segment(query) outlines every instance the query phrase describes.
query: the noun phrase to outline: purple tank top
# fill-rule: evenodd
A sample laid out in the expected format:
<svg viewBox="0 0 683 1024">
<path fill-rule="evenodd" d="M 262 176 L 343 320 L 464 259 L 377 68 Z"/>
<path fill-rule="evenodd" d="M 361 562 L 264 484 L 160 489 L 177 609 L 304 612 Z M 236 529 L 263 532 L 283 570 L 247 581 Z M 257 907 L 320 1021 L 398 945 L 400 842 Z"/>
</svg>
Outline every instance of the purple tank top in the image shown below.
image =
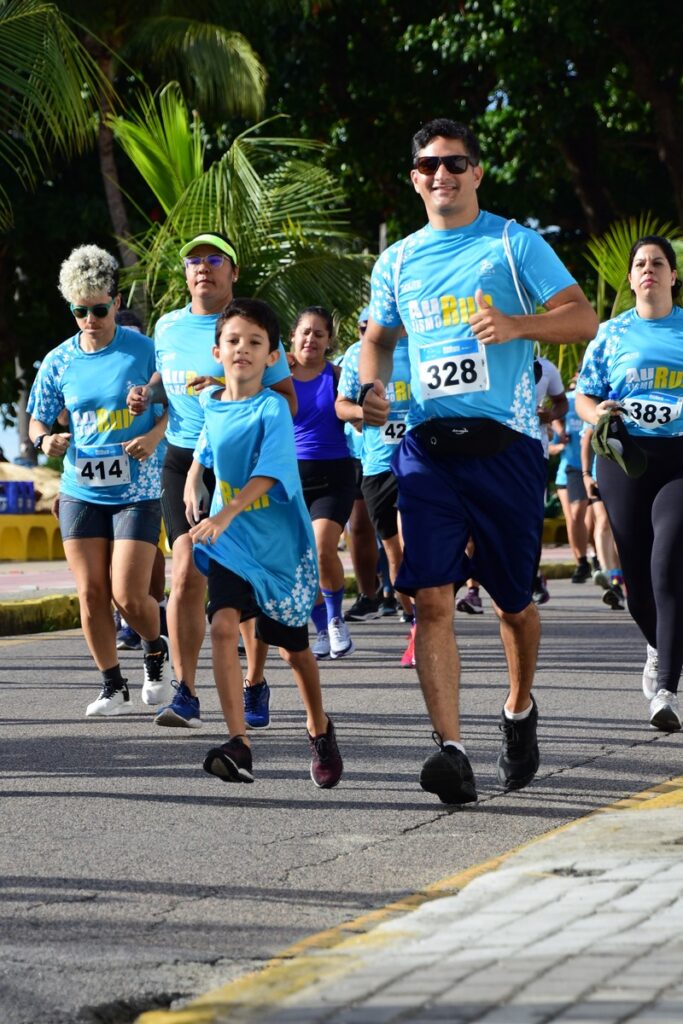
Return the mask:
<svg viewBox="0 0 683 1024">
<path fill-rule="evenodd" d="M 335 377 L 332 365 L 328 363 L 320 374 L 310 381 L 293 380 L 298 402 L 298 411 L 294 419 L 294 426 L 297 458 L 315 460 L 349 458 L 343 423 L 336 416 L 334 404 L 336 397 Z"/>
</svg>

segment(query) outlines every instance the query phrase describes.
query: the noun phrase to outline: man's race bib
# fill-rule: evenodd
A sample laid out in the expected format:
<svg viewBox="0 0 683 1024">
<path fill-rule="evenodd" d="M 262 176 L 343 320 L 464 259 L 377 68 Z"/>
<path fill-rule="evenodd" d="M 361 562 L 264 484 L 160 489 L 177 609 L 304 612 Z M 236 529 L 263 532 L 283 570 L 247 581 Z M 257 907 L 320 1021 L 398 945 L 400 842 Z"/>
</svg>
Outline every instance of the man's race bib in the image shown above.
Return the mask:
<svg viewBox="0 0 683 1024">
<path fill-rule="evenodd" d="M 379 428 L 381 437 L 384 444 L 391 445 L 396 445 L 400 443 L 405 435 L 406 429 L 405 414 L 399 413 L 390 413 L 388 421 Z"/>
<path fill-rule="evenodd" d="M 641 428 L 655 430 L 679 418 L 681 414 L 682 399 L 674 400 L 660 393 L 653 393 L 623 400 L 619 403 L 628 417 L 638 424 Z"/>
<path fill-rule="evenodd" d="M 479 343 L 475 336 L 467 338 L 440 342 L 427 345 L 420 349 L 419 375 L 422 399 L 456 396 L 471 392 L 489 390 L 489 378 L 485 346 Z"/>
<path fill-rule="evenodd" d="M 88 487 L 110 487 L 131 483 L 129 455 L 124 451 L 122 443 L 109 445 L 77 447 L 75 464 L 77 481 L 80 485 Z"/>
</svg>

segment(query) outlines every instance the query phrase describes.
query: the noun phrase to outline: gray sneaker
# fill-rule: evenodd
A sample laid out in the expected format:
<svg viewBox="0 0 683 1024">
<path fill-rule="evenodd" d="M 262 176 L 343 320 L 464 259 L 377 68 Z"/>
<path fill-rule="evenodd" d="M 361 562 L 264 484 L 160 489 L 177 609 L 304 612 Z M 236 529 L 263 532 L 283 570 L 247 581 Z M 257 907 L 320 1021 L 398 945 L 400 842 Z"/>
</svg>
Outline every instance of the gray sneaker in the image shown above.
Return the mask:
<svg viewBox="0 0 683 1024">
<path fill-rule="evenodd" d="M 642 690 L 647 700 L 651 701 L 656 697 L 658 688 L 657 684 L 658 662 L 658 655 L 657 650 L 648 644 L 647 649 L 646 662 L 643 669 L 642 682 Z"/>
<path fill-rule="evenodd" d="M 650 704 L 650 724 L 661 731 L 669 732 L 680 731 L 682 722 L 678 704 L 678 699 L 676 694 L 664 689 L 660 689 Z"/>
</svg>

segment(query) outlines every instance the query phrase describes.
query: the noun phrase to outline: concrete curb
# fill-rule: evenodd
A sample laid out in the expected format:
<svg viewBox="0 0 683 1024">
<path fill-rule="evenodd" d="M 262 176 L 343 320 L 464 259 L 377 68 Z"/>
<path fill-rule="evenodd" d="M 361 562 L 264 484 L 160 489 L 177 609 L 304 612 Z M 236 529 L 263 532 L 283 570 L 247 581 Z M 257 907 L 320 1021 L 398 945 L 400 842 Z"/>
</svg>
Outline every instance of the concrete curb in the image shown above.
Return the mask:
<svg viewBox="0 0 683 1024">
<path fill-rule="evenodd" d="M 0 633 L 2 637 L 76 628 L 80 627 L 80 609 L 77 594 L 66 594 L 34 599 L 0 602 Z"/>
<path fill-rule="evenodd" d="M 25 600 L 0 601 L 0 637 L 78 628 L 80 627 L 80 610 L 77 595 L 73 593 Z M 570 578 L 575 568 L 574 563 L 561 563 L 541 563 L 540 570 L 548 580 Z M 345 581 L 345 596 L 355 596 L 356 592 L 355 578 L 347 577 Z"/>
</svg>

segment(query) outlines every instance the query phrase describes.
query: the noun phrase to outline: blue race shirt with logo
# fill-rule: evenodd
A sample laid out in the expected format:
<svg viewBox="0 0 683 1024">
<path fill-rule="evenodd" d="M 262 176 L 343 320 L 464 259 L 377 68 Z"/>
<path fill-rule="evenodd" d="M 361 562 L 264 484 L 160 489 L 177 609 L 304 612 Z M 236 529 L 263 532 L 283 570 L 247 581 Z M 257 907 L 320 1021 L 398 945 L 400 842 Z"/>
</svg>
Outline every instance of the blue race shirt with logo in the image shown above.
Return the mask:
<svg viewBox="0 0 683 1024">
<path fill-rule="evenodd" d="M 655 319 L 642 319 L 634 308 L 602 324 L 596 337 L 587 348 L 576 390 L 602 400 L 614 396 L 625 409 L 624 422 L 629 432 L 639 436 L 674 437 L 683 435 L 683 309 L 675 305 L 670 315 Z"/>
<path fill-rule="evenodd" d="M 86 352 L 80 348 L 80 333 L 65 341 L 47 354 L 39 369 L 30 394 L 28 410 L 37 420 L 52 425 L 63 408 L 67 408 L 72 439 L 65 457 L 60 491 L 67 496 L 99 504 L 120 504 L 159 498 L 160 493 L 161 454 L 158 447 L 150 458 L 142 462 L 126 455 L 122 448 L 123 443 L 149 431 L 162 413 L 162 406 L 152 406 L 139 416 L 132 416 L 125 403 L 130 387 L 146 384 L 155 368 L 154 344 L 150 338 L 119 325 L 110 344 L 96 352 Z M 130 475 L 130 482 L 118 483 L 126 467 Z"/>
<path fill-rule="evenodd" d="M 410 405 L 411 383 L 410 361 L 407 337 L 401 337 L 395 347 L 391 380 L 386 387 L 386 396 L 391 405 L 388 421 L 381 427 L 363 425 L 363 439 L 362 462 L 364 476 L 373 476 L 391 469 L 391 460 L 404 434 Z M 353 401 L 357 401 L 360 388 L 359 369 L 360 341 L 347 350 L 338 387 L 338 394 Z"/>
<path fill-rule="evenodd" d="M 193 457 L 203 464 L 214 468 L 216 483 L 210 514 L 216 514 L 255 476 L 271 477 L 278 481 L 264 496 L 240 513 L 212 545 L 198 544 L 194 546 L 194 560 L 201 572 L 207 574 L 210 557 L 252 584 L 259 607 L 266 615 L 289 626 L 301 626 L 307 623 L 318 592 L 317 555 L 311 521 L 303 496 L 296 455 L 292 417 L 286 399 L 267 389 L 248 399 L 222 402 L 216 398 L 221 388 L 205 389 L 199 397 L 205 416 L 205 424 Z"/>
<path fill-rule="evenodd" d="M 536 439 L 541 437 L 536 413 L 532 342 L 521 338 L 500 345 L 479 346 L 468 324 L 477 307 L 474 294 L 481 288 L 488 302 L 511 316 L 526 312 L 516 289 L 502 240 L 506 220 L 483 210 L 471 224 L 456 229 L 436 230 L 428 225 L 387 249 L 378 259 L 372 274 L 371 317 L 381 326 L 396 327 L 402 321 L 408 333 L 411 370 L 411 399 L 408 428 L 433 417 L 482 417 L 494 419 Z M 555 294 L 576 283 L 552 249 L 536 232 L 513 223 L 509 227 L 509 240 L 518 277 L 527 295 L 527 310 L 548 302 Z"/>
<path fill-rule="evenodd" d="M 222 365 L 214 359 L 212 352 L 215 341 L 215 329 L 219 314 L 200 315 L 192 313 L 189 305 L 160 317 L 155 328 L 156 368 L 160 372 L 168 400 L 169 420 L 166 436 L 169 442 L 178 447 L 194 449 L 203 425 L 203 411 L 198 399 L 198 393 L 186 385 L 198 376 L 211 376 L 223 382 L 224 374 Z M 280 342 L 279 349 L 280 357 L 274 365 L 266 368 L 263 378 L 263 387 L 269 387 L 291 376 L 283 347 Z"/>
</svg>

